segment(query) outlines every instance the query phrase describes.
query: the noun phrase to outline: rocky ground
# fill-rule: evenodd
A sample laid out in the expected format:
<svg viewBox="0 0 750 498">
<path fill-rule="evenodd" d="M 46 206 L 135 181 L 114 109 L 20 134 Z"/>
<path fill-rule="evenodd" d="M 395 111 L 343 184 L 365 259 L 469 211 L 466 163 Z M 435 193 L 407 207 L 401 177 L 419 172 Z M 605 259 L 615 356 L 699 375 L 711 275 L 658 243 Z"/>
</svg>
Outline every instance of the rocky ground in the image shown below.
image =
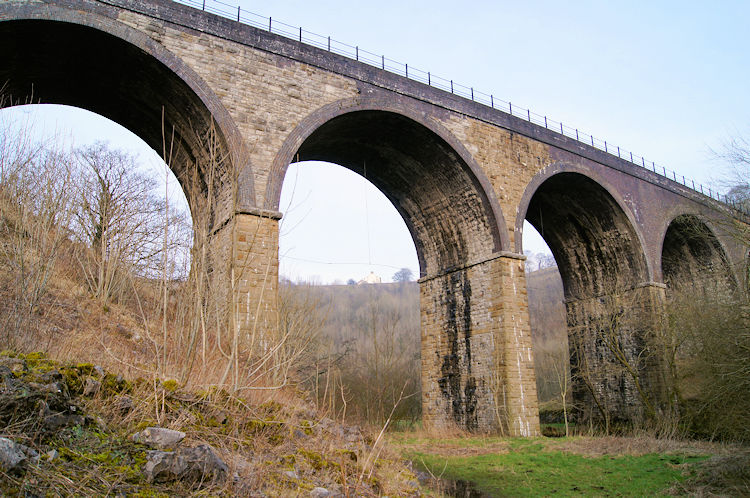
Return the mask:
<svg viewBox="0 0 750 498">
<path fill-rule="evenodd" d="M 185 392 L 173 381 L 143 380 L 128 381 L 91 364 L 61 364 L 40 354 L 18 355 L 5 352 L 0 359 L 0 494 L 11 496 L 75 496 L 88 495 L 143 496 L 168 496 L 198 494 L 219 496 L 418 496 L 420 487 L 408 464 L 384 447 L 382 441 L 356 427 L 342 425 L 323 417 L 306 406 L 291 406 L 271 401 L 255 407 L 225 392 Z"/>
</svg>

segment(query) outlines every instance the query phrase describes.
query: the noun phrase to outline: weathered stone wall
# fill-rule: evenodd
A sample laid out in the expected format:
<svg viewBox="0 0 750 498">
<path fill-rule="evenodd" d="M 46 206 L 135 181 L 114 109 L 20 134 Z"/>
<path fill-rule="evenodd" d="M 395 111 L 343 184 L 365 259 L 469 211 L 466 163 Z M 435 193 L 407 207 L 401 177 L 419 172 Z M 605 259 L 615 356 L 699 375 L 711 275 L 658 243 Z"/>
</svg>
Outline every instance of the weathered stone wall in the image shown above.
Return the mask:
<svg viewBox="0 0 750 498">
<path fill-rule="evenodd" d="M 664 346 L 660 341 L 661 319 L 663 312 L 663 286 L 649 285 L 643 287 L 615 292 L 609 295 L 586 299 L 570 300 L 566 301 L 573 382 L 572 387 L 573 398 L 576 402 L 580 423 L 591 421 L 619 424 L 641 421 L 647 418 L 653 419 L 664 412 L 667 402 L 666 379 L 661 374 Z"/>
<path fill-rule="evenodd" d="M 421 306 L 423 419 L 426 427 L 439 429 L 453 427 L 472 431 L 497 432 L 517 436 L 539 435 L 536 384 L 534 375 L 523 260 L 496 254 L 492 259 L 458 271 L 420 280 L 420 300 Z"/>
<path fill-rule="evenodd" d="M 165 0 L 42 0 L 0 3 L 0 62 L 0 78 L 23 74 L 11 89 L 40 88 L 40 100 L 82 106 L 121 122 L 159 150 L 164 137 L 162 116 L 177 129 L 181 148 L 174 168 L 183 180 L 190 174 L 199 177 L 206 189 L 214 184 L 211 240 L 213 276 L 226 281 L 227 302 L 243 331 L 249 334 L 274 327 L 278 273 L 278 196 L 286 166 L 301 151 L 318 158 L 329 154 L 357 172 L 357 161 L 378 160 L 391 169 L 371 178 L 395 202 L 414 235 L 421 263 L 423 398 L 425 424 L 435 427 L 454 425 L 472 430 L 535 436 L 539 429 L 525 281 L 522 260 L 521 229 L 524 218 L 541 225 L 543 216 L 556 227 L 546 233 L 560 262 L 566 287 L 570 332 L 588 361 L 615 366 L 617 355 L 602 348 L 601 331 L 626 315 L 632 322 L 615 337 L 626 357 L 639 363 L 639 384 L 623 370 L 594 378 L 591 390 L 611 408 L 614 416 L 629 419 L 643 416 L 633 392 L 643 389 L 659 397 L 658 365 L 642 360 L 648 345 L 650 329 L 660 315 L 662 241 L 672 219 L 687 213 L 710 217 L 724 209 L 693 191 L 616 157 L 526 121 L 432 87 L 297 42 Z M 205 153 L 202 140 L 211 129 L 215 119 L 222 165 L 213 184 L 209 176 L 212 153 Z M 103 46 L 109 53 L 88 50 L 71 75 L 61 61 L 64 51 Z M 322 128 L 343 114 L 367 110 L 367 119 L 340 119 L 337 126 Z M 563 172 L 586 177 L 586 182 L 547 181 Z M 40 21 L 54 21 L 55 40 L 45 40 Z M 744 258 L 747 248 L 727 244 L 735 258 Z M 104 87 L 118 90 L 102 98 L 99 80 L 92 75 L 101 75 Z M 122 62 L 133 73 L 123 76 Z M 66 35 L 78 46 L 64 45 Z M 587 399 L 580 384 L 577 397 Z M 57 86 L 63 78 L 71 85 Z"/>
</svg>

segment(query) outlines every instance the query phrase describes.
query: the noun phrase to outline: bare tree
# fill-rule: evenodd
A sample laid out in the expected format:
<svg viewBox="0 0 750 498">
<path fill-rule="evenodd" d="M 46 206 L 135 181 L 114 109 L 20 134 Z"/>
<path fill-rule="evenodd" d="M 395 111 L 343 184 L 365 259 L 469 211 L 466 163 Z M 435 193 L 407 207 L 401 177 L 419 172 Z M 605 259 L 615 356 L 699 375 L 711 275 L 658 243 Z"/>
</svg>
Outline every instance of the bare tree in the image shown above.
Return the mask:
<svg viewBox="0 0 750 498">
<path fill-rule="evenodd" d="M 392 278 L 394 282 L 408 282 L 412 281 L 413 277 L 413 272 L 408 268 L 404 267 L 395 273 Z"/>
<path fill-rule="evenodd" d="M 179 237 L 177 230 L 185 228 L 185 214 L 172 211 L 172 220 L 167 220 L 166 200 L 156 193 L 157 183 L 155 179 L 139 171 L 137 159 L 124 151 L 112 149 L 102 142 L 76 150 L 75 156 L 79 179 L 78 195 L 72 229 L 77 239 L 87 247 L 78 256 L 81 268 L 92 294 L 105 302 L 121 295 L 128 286 L 126 277 L 128 272 L 147 277 L 159 276 L 163 271 L 164 252 L 184 244 L 184 236 Z M 165 226 L 174 228 L 174 240 L 164 239 Z M 177 272 L 180 265 L 176 264 L 171 270 Z"/>
</svg>

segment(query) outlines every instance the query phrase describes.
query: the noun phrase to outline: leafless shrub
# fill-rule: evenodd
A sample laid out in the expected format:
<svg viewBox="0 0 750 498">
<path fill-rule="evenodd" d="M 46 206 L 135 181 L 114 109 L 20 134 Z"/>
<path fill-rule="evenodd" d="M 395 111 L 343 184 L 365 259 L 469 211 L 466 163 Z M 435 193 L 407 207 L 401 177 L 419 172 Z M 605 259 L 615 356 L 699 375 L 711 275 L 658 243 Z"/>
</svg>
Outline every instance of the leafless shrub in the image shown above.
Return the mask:
<svg viewBox="0 0 750 498">
<path fill-rule="evenodd" d="M 40 311 L 39 306 L 49 289 L 50 282 L 68 236 L 67 228 L 70 220 L 72 197 L 68 188 L 72 175 L 67 155 L 50 150 L 33 140 L 29 130 L 14 130 L 8 123 L 1 123 L 0 128 L 0 257 L 7 270 L 0 281 L 0 290 L 5 296 L 3 319 L 4 342 L 10 347 L 21 347 L 24 342 L 33 342 L 38 323 L 34 318 Z"/>
</svg>

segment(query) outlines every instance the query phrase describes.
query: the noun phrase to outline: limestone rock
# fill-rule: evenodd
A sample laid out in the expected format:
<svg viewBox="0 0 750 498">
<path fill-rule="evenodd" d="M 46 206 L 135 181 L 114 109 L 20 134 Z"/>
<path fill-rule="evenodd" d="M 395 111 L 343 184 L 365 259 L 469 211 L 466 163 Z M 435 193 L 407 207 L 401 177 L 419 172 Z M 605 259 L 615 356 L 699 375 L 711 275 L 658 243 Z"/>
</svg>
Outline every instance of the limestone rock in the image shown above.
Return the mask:
<svg viewBox="0 0 750 498">
<path fill-rule="evenodd" d="M 192 482 L 224 481 L 228 473 L 228 467 L 216 454 L 209 445 L 201 445 L 194 448 L 180 448 L 173 452 L 167 452 L 156 450 L 149 451 L 147 462 L 144 469 L 144 473 L 149 482 L 166 482 L 178 480 Z"/>
<path fill-rule="evenodd" d="M 114 402 L 119 411 L 123 414 L 130 412 L 133 408 L 133 401 L 129 396 L 121 395 L 116 397 Z"/>
<path fill-rule="evenodd" d="M 6 438 L 0 438 L 0 471 L 5 472 L 17 472 L 23 470 L 29 458 L 38 459 L 38 455 L 36 451 L 23 445 Z"/>
<path fill-rule="evenodd" d="M 85 381 L 83 393 L 84 396 L 91 396 L 96 395 L 100 391 L 101 387 L 101 382 L 94 379 L 88 376 Z"/>
<path fill-rule="evenodd" d="M 183 432 L 170 429 L 157 427 L 149 427 L 141 431 L 133 434 L 132 438 L 135 442 L 144 444 L 152 448 L 161 450 L 175 448 L 184 438 L 187 435 Z"/>
<path fill-rule="evenodd" d="M 0 367 L 7 367 L 12 373 L 24 372 L 28 372 L 28 367 L 24 359 L 6 357 L 2 357 L 0 360 Z"/>
</svg>

